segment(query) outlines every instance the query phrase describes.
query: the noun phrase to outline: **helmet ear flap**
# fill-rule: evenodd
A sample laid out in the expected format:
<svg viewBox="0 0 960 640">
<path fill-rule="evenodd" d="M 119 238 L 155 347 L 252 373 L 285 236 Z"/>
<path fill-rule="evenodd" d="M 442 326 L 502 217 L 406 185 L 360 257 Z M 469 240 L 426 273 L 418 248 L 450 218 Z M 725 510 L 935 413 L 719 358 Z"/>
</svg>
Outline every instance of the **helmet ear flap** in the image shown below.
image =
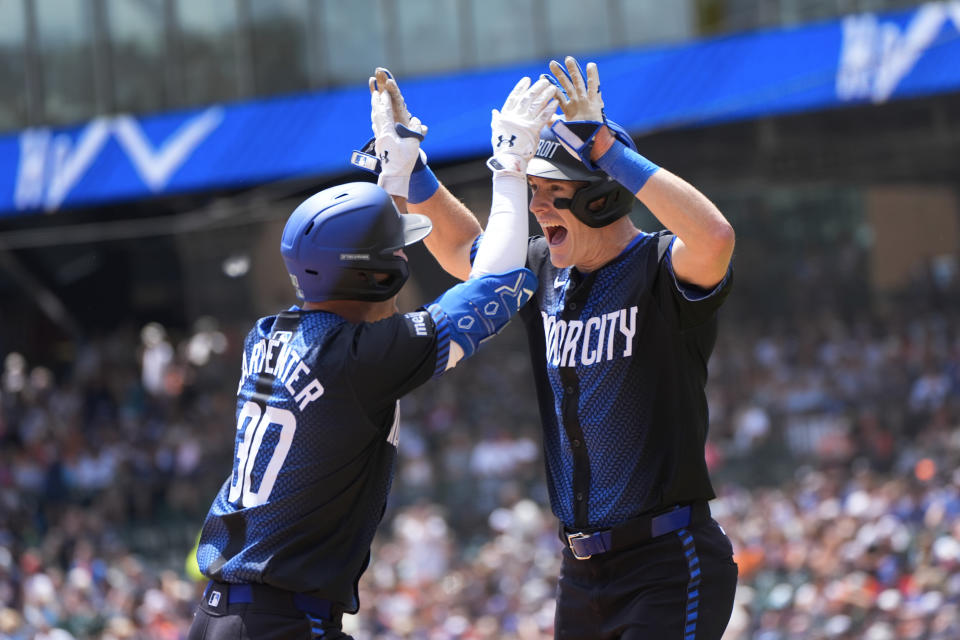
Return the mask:
<svg viewBox="0 0 960 640">
<path fill-rule="evenodd" d="M 368 261 L 344 268 L 332 269 L 327 276 L 329 293 L 325 299 L 347 299 L 370 302 L 385 301 L 399 293 L 409 276 L 409 268 L 405 259 L 399 257 L 392 256 L 382 258 L 375 263 Z M 320 276 L 318 284 L 323 284 L 322 276 Z"/>
<path fill-rule="evenodd" d="M 390 268 L 379 271 L 380 274 L 386 274 L 386 278 L 371 285 L 371 289 L 375 292 L 372 301 L 380 301 L 388 299 L 399 293 L 409 276 L 409 269 L 407 261 L 399 258 Z"/>
<path fill-rule="evenodd" d="M 606 180 L 593 182 L 577 190 L 571 199 L 563 198 L 555 200 L 554 206 L 558 208 L 568 208 L 578 219 L 589 227 L 596 228 L 607 226 L 631 211 L 635 197 L 628 190 L 608 176 Z"/>
</svg>

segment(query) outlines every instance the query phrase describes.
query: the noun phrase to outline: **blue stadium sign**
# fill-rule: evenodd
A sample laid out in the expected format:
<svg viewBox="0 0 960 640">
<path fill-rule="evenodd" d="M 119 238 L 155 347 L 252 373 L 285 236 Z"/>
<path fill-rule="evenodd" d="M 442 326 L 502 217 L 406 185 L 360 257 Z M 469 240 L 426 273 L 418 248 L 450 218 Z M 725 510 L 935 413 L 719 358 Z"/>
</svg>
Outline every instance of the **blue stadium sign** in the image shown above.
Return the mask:
<svg viewBox="0 0 960 640">
<path fill-rule="evenodd" d="M 615 52 L 592 57 L 599 65 L 604 95 L 614 118 L 635 133 L 868 103 L 960 90 L 960 1 L 929 2 L 908 11 L 880 14 L 867 13 L 792 29 L 755 32 L 669 46 Z M 71 128 L 34 128 L 0 138 L 0 216 L 56 210 L 217 188 L 241 188 L 296 177 L 328 177 L 349 172 L 348 155 L 369 136 L 369 97 L 366 86 L 223 105 L 138 118 L 130 115 L 105 116 Z M 520 75 L 535 76 L 547 70 L 545 62 L 401 81 L 410 108 L 431 128 L 423 146 L 434 160 L 446 161 L 485 155 L 488 151 L 490 107 L 499 106 Z"/>
</svg>

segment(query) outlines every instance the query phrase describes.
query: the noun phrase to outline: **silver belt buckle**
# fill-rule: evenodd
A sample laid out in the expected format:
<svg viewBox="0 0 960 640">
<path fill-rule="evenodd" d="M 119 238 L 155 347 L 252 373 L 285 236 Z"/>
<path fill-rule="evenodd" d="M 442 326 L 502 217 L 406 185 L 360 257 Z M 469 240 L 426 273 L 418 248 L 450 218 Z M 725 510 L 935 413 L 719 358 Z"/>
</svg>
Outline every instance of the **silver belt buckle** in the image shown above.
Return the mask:
<svg viewBox="0 0 960 640">
<path fill-rule="evenodd" d="M 567 534 L 568 545 L 575 559 L 582 560 L 588 559 L 592 557 L 592 554 L 588 555 L 579 555 L 573 543 L 574 540 L 585 539 L 592 537 L 593 534 L 578 532 L 577 533 Z"/>
</svg>

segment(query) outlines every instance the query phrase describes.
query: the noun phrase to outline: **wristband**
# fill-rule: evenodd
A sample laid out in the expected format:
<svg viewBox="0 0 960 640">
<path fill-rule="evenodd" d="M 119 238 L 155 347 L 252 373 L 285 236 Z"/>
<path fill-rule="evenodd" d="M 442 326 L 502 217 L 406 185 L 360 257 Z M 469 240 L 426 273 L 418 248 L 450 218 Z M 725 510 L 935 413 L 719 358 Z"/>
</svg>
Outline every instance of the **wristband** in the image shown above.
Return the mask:
<svg viewBox="0 0 960 640">
<path fill-rule="evenodd" d="M 419 204 L 430 198 L 439 188 L 439 183 L 435 175 L 429 167 L 418 159 L 414 169 L 410 176 L 407 200 L 409 204 Z"/>
<path fill-rule="evenodd" d="M 595 161 L 598 166 L 622 185 L 635 194 L 644 186 L 649 178 L 661 168 L 637 152 L 632 150 L 619 140 L 615 140 L 610 148 L 600 158 Z"/>
</svg>

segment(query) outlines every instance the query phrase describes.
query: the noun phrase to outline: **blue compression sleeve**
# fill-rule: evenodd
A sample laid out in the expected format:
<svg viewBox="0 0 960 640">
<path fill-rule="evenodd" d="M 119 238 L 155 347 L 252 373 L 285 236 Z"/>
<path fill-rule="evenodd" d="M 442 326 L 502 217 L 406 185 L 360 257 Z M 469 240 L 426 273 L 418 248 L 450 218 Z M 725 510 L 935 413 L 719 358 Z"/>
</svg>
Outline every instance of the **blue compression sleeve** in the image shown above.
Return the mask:
<svg viewBox="0 0 960 640">
<path fill-rule="evenodd" d="M 647 180 L 661 168 L 618 140 L 615 140 L 612 146 L 595 162 L 599 167 L 625 187 L 635 194 L 645 185 Z"/>
</svg>

